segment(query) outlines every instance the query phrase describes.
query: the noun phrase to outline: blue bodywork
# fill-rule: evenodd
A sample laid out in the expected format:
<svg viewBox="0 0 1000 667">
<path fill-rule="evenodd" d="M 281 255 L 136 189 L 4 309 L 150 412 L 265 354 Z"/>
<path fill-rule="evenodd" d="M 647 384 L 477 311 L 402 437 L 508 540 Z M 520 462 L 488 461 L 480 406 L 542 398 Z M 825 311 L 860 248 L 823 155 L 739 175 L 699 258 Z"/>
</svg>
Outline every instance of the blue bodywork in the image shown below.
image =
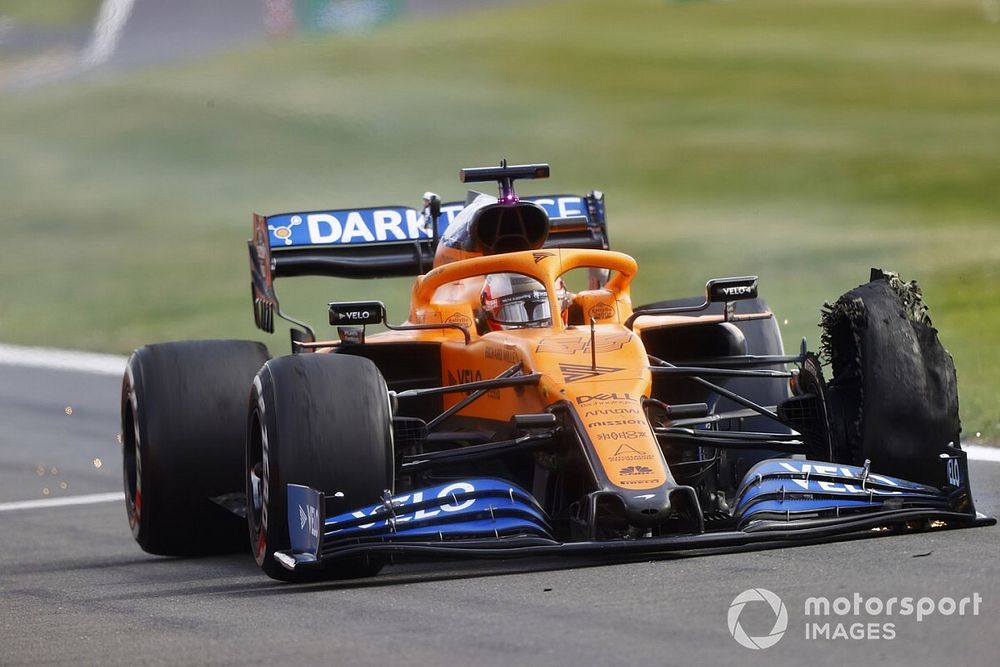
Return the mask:
<svg viewBox="0 0 1000 667">
<path fill-rule="evenodd" d="M 440 542 L 531 536 L 552 540 L 551 529 L 544 512 L 531 495 L 516 485 L 496 478 L 473 478 L 434 486 L 387 498 L 383 502 L 362 507 L 349 512 L 326 518 L 323 522 L 321 539 L 307 517 L 322 515 L 325 499 L 320 492 L 297 485 L 288 485 L 289 528 L 293 554 L 317 557 L 334 553 L 339 548 L 370 542 L 432 540 Z"/>
<path fill-rule="evenodd" d="M 789 458 L 763 460 L 747 472 L 738 488 L 729 529 L 689 533 L 650 535 L 629 539 L 560 542 L 554 537 L 549 518 L 533 497 L 517 485 L 498 478 L 468 478 L 387 497 L 380 502 L 329 517 L 325 515 L 326 497 L 316 489 L 288 484 L 288 512 L 291 550 L 275 555 L 285 567 L 311 566 L 336 559 L 370 555 L 450 556 L 488 558 L 551 554 L 565 555 L 610 552 L 622 555 L 737 547 L 856 534 L 876 528 L 912 522 L 944 521 L 954 525 L 990 525 L 995 521 L 976 513 L 967 500 L 967 470 L 963 452 L 952 456 L 942 455 L 942 465 L 948 466 L 950 484 L 940 489 L 876 473 L 861 467 Z"/>
<path fill-rule="evenodd" d="M 949 509 L 950 495 L 939 489 L 888 476 L 868 472 L 862 467 L 794 459 L 771 459 L 763 461 L 750 469 L 739 486 L 734 514 L 740 527 L 756 519 L 780 519 L 782 515 L 789 521 L 798 518 L 830 515 L 839 516 L 841 512 L 854 512 L 915 507 Z"/>
</svg>

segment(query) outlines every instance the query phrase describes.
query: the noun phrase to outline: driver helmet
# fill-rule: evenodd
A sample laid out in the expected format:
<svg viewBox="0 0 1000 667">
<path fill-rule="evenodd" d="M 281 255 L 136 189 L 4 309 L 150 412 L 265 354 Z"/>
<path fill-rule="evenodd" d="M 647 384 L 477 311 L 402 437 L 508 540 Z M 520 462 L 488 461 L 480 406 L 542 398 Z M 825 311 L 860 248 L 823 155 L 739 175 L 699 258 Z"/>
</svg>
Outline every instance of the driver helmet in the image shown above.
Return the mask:
<svg viewBox="0 0 1000 667">
<path fill-rule="evenodd" d="M 498 273 L 486 275 L 481 296 L 481 304 L 490 328 L 494 330 L 539 327 L 549 326 L 551 322 L 551 311 L 546 290 L 540 282 L 527 276 L 514 273 Z"/>
</svg>

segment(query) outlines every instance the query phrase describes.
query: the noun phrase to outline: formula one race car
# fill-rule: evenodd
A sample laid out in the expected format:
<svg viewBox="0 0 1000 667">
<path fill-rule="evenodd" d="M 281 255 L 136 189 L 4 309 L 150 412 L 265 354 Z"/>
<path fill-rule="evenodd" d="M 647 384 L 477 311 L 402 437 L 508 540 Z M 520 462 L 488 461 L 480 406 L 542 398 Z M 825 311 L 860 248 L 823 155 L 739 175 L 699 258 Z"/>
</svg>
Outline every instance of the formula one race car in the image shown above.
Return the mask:
<svg viewBox="0 0 1000 667">
<path fill-rule="evenodd" d="M 704 296 L 633 307 L 629 289 L 638 267 L 633 257 L 609 250 L 603 194 L 518 198 L 514 180 L 548 177 L 548 165 L 462 169 L 462 182 L 498 181 L 499 197 L 471 191 L 466 201 L 446 203 L 427 192 L 422 210 L 398 206 L 255 216 L 250 251 L 255 323 L 273 333 L 275 316 L 291 322 L 292 355 L 271 358 L 263 344 L 247 341 L 189 341 L 145 346 L 133 352 L 121 391 L 124 479 L 129 523 L 141 548 L 156 554 L 193 555 L 239 548 L 249 542 L 258 563 L 268 575 L 285 581 L 373 575 L 390 560 L 406 557 L 502 558 L 538 554 L 655 554 L 993 524 L 974 509 L 960 433 L 955 369 L 929 320 L 917 286 L 882 270 L 822 311 L 823 350 L 833 375 L 827 380 L 818 357 L 805 348 L 786 355 L 774 316 L 759 297 L 756 276 L 708 280 Z M 301 274 L 356 278 L 416 275 L 407 319 L 393 326 L 379 301 L 335 302 L 327 310 L 338 338 L 319 342 L 313 329 L 281 312 L 273 279 Z"/>
</svg>

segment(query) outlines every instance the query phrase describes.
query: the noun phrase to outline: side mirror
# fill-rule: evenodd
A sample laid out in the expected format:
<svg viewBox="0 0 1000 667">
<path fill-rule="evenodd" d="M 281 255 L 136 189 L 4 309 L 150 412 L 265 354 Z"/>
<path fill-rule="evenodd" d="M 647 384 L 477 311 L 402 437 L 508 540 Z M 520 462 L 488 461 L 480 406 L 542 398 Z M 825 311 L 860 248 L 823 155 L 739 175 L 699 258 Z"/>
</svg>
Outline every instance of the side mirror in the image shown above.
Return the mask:
<svg viewBox="0 0 1000 667">
<path fill-rule="evenodd" d="M 367 325 L 382 324 L 386 317 L 386 310 L 384 304 L 379 301 L 360 301 L 356 302 L 333 302 L 329 304 L 329 323 L 334 326 L 353 325 Z"/>
<path fill-rule="evenodd" d="M 757 285 L 758 281 L 758 276 L 736 277 L 712 279 L 706 282 L 705 302 L 698 305 L 686 305 L 662 307 L 658 308 L 652 307 L 634 310 L 625 322 L 625 326 L 630 329 L 636 318 L 645 315 L 663 315 L 679 313 L 692 313 L 706 310 L 713 303 L 721 303 L 725 304 L 722 312 L 724 320 L 728 322 L 733 313 L 734 306 L 728 304 L 735 301 L 753 299 L 757 297 L 758 293 Z"/>
<path fill-rule="evenodd" d="M 759 280 L 757 276 L 723 278 L 709 280 L 706 284 L 706 303 L 722 302 L 726 303 L 739 300 L 754 299 L 758 294 L 757 284 Z"/>
</svg>

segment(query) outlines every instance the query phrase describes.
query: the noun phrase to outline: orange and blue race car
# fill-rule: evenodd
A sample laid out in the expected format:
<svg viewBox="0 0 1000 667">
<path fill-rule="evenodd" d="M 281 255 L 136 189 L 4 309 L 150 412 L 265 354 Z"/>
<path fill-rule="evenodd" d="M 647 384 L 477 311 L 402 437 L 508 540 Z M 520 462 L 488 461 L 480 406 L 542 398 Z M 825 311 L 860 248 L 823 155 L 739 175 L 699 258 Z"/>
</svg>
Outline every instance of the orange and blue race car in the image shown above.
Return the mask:
<svg viewBox="0 0 1000 667">
<path fill-rule="evenodd" d="M 291 581 L 375 575 L 386 563 L 405 558 L 492 558 L 568 554 L 654 555 L 993 524 L 975 510 L 960 434 L 955 368 L 927 314 L 918 287 L 880 270 L 821 312 L 823 364 L 805 345 L 787 355 L 776 322 L 751 276 L 707 280 L 705 295 L 634 306 L 630 286 L 639 268 L 632 257 L 609 249 L 603 194 L 518 197 L 514 181 L 548 177 L 549 166 L 547 164 L 461 169 L 462 182 L 497 182 L 498 194 L 469 192 L 465 201 L 447 202 L 427 192 L 420 208 L 398 206 L 255 215 L 249 247 L 255 324 L 273 334 L 276 317 L 291 323 L 291 355 L 272 357 L 262 343 L 232 340 L 185 341 L 144 346 L 132 353 L 123 382 L 122 423 L 126 504 L 133 535 L 143 549 L 155 554 L 192 555 L 246 548 L 247 536 L 257 562 L 270 577 Z M 356 278 L 415 276 L 407 317 L 391 318 L 380 301 L 360 300 L 327 305 L 337 338 L 319 341 L 315 329 L 281 311 L 274 279 L 305 275 Z"/>
</svg>

